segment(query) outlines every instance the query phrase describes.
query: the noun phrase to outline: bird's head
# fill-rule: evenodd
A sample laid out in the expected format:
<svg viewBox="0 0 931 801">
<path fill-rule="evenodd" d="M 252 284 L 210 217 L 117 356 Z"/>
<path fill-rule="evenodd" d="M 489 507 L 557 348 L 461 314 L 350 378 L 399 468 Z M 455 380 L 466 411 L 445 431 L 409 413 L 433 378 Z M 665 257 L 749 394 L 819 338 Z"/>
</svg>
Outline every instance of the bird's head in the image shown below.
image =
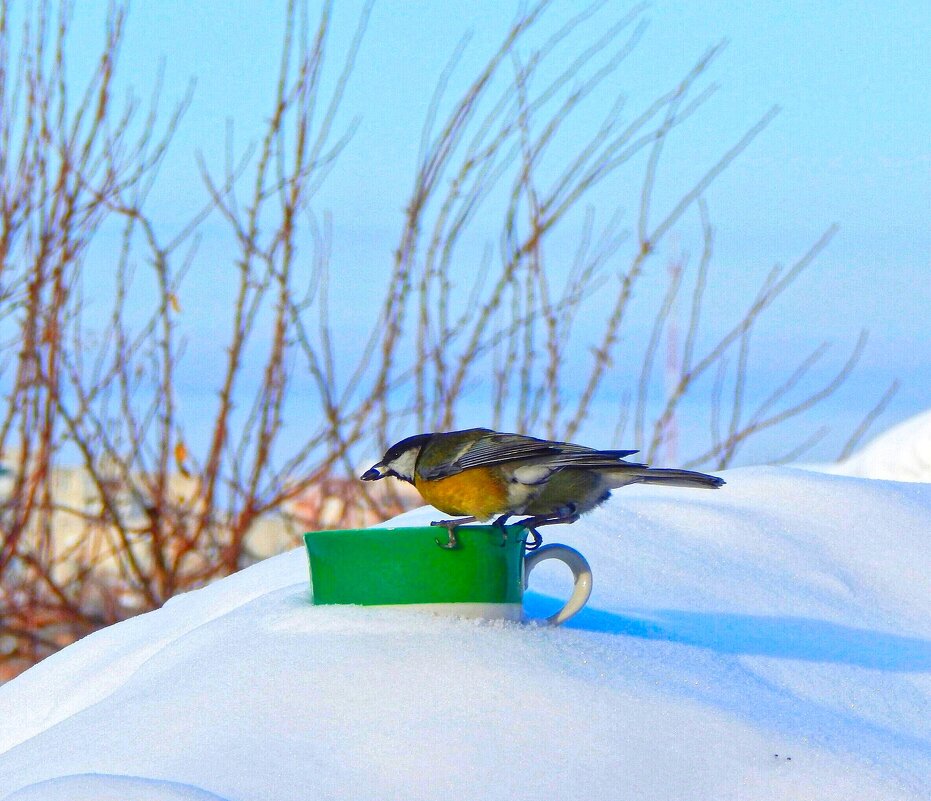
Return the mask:
<svg viewBox="0 0 931 801">
<path fill-rule="evenodd" d="M 421 434 L 406 438 L 392 446 L 388 449 L 382 459 L 365 472 L 360 478 L 365 481 L 372 481 L 391 476 L 413 484 L 416 461 L 422 448 L 433 434 Z"/>
</svg>

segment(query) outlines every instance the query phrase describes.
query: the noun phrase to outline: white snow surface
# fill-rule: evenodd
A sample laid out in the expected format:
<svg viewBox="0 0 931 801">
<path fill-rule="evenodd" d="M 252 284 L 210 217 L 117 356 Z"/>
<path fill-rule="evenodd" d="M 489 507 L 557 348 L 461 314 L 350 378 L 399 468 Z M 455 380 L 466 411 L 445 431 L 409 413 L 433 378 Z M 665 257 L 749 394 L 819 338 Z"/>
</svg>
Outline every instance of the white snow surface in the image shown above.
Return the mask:
<svg viewBox="0 0 931 801">
<path fill-rule="evenodd" d="M 588 607 L 564 627 L 445 618 L 407 611 L 309 605 L 306 555 L 297 549 L 170 601 L 163 608 L 87 636 L 0 688 L 0 798 L 9 801 L 169 801 L 268 801 L 422 799 L 652 799 L 927 800 L 931 790 L 931 486 L 842 477 L 786 468 L 747 468 L 725 472 L 727 485 L 716 492 L 631 486 L 574 525 L 545 529 L 546 540 L 570 544 L 585 553 L 594 572 L 594 591 Z M 569 593 L 568 570 L 552 561 L 535 570 L 524 606 L 541 617 Z M 436 513 L 425 507 L 399 519 L 427 523 Z"/>
<path fill-rule="evenodd" d="M 820 466 L 816 469 L 835 474 L 859 477 L 914 482 L 931 482 L 931 408 L 898 424 L 879 435 L 842 462 Z"/>
<path fill-rule="evenodd" d="M 30 785 L 8 796 L 5 801 L 226 801 L 221 797 L 186 784 L 123 776 L 96 774 L 84 774 L 56 778 Z"/>
</svg>

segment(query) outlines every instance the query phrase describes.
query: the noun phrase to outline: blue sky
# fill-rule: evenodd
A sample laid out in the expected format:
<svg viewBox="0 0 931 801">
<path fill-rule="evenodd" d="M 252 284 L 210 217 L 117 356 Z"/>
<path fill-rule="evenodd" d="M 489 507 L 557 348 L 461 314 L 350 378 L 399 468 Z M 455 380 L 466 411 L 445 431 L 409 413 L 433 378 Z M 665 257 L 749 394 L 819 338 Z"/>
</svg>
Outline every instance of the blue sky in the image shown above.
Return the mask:
<svg viewBox="0 0 931 801">
<path fill-rule="evenodd" d="M 842 439 L 843 424 L 859 418 L 895 376 L 902 390 L 879 423 L 879 429 L 931 406 L 931 93 L 931 12 L 926 1 L 817 3 L 774 0 L 747 2 L 659 2 L 646 8 L 649 29 L 617 82 L 633 103 L 648 100 L 676 82 L 707 47 L 725 37 L 729 44 L 709 74 L 720 89 L 670 151 L 657 190 L 658 203 L 668 201 L 775 103 L 783 111 L 706 195 L 716 232 L 714 273 L 723 293 L 713 312 L 724 320 L 774 262 L 792 262 L 833 222 L 841 227 L 830 247 L 772 314 L 757 369 L 765 384 L 767 366 L 827 339 L 834 342 L 838 359 L 865 326 L 872 336 L 857 379 L 820 413 L 827 421 L 841 420 L 838 433 L 815 456 L 829 457 Z M 404 202 L 411 183 L 422 123 L 436 80 L 453 49 L 468 30 L 473 34 L 452 84 L 453 93 L 482 65 L 510 23 L 517 5 L 489 0 L 454 2 L 376 2 L 343 108 L 342 126 L 357 116 L 360 125 L 319 200 L 334 219 L 333 265 L 337 287 L 341 270 L 377 289 L 398 239 Z M 182 222 L 202 198 L 193 155 L 200 150 L 213 165 L 221 164 L 227 120 L 232 120 L 238 147 L 256 139 L 269 110 L 278 62 L 284 4 L 218 0 L 148 0 L 131 6 L 121 76 L 144 99 L 164 59 L 164 103 L 183 95 L 192 77 L 196 88 L 149 208 L 167 229 Z M 185 305 L 203 316 L 191 350 L 197 359 L 197 337 L 208 338 L 217 283 L 208 270 L 192 278 Z M 99 4 L 76 4 L 74 69 L 100 43 Z M 362 3 L 343 0 L 337 3 L 332 53 L 338 54 L 350 39 Z M 346 342 L 353 341 L 369 310 L 357 295 L 334 299 L 346 322 Z M 540 30 L 552 32 L 577 4 L 556 2 Z M 630 191 L 631 184 L 618 184 L 593 199 L 595 204 Z M 211 258 L 211 225 L 208 221 L 202 255 Z M 609 4 L 608 15 L 628 7 Z"/>
</svg>

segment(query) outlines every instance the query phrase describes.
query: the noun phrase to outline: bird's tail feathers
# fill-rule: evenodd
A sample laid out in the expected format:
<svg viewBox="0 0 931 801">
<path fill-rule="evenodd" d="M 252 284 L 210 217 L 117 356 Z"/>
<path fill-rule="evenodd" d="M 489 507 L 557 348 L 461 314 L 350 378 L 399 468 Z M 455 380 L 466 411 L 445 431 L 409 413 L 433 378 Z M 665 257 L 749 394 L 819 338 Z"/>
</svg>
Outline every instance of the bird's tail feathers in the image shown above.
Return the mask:
<svg viewBox="0 0 931 801">
<path fill-rule="evenodd" d="M 716 489 L 725 484 L 724 480 L 718 477 L 694 471 L 678 469 L 656 468 L 651 468 L 638 473 L 636 479 L 638 483 L 711 489 Z"/>
</svg>

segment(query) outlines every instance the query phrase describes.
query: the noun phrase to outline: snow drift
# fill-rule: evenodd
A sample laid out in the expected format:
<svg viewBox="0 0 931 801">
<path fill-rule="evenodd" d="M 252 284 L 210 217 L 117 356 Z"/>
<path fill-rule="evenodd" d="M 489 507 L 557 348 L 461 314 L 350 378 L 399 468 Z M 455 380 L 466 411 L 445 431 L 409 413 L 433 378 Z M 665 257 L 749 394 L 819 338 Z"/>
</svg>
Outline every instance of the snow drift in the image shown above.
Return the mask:
<svg viewBox="0 0 931 801">
<path fill-rule="evenodd" d="M 261 801 L 320 799 L 821 799 L 925 799 L 931 775 L 931 485 L 870 481 L 781 468 L 730 470 L 726 487 L 714 493 L 631 486 L 575 525 L 546 530 L 546 537 L 581 549 L 592 565 L 596 584 L 589 606 L 564 628 L 440 618 L 404 611 L 308 605 L 306 559 L 300 550 L 275 557 L 200 591 L 174 598 L 164 608 L 89 636 L 0 688 L 0 799 L 94 801 L 125 791 L 125 799 Z M 568 590 L 569 577 L 544 565 L 536 570 L 526 604 L 531 614 L 545 615 Z M 400 519 L 425 523 L 436 513 L 423 508 Z"/>
<path fill-rule="evenodd" d="M 931 482 L 931 409 L 902 422 L 879 435 L 844 461 L 818 468 L 830 473 L 859 477 L 912 482 Z"/>
</svg>

